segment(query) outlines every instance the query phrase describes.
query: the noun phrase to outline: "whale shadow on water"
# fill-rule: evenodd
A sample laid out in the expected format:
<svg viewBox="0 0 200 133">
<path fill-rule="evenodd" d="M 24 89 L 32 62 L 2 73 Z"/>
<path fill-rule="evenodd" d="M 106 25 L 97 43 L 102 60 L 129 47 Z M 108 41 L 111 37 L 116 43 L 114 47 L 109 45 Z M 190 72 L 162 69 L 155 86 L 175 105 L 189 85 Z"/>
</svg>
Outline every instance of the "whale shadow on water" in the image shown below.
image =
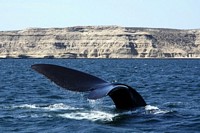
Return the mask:
<svg viewBox="0 0 200 133">
<path fill-rule="evenodd" d="M 67 90 L 69 90 L 79 92 L 85 92 L 89 93 L 88 95 L 88 99 L 90 99 L 95 100 L 106 96 L 110 96 L 110 97 L 113 101 L 117 109 L 126 110 L 131 110 L 134 108 L 139 107 L 143 107 L 147 105 L 145 101 L 142 97 L 136 90 L 129 86 L 125 84 L 117 83 L 110 83 L 104 80 L 92 75 L 76 70 L 69 68 L 68 68 L 61 66 L 49 64 L 35 64 L 31 66 L 32 69 L 45 76 L 59 86 Z"/>
</svg>

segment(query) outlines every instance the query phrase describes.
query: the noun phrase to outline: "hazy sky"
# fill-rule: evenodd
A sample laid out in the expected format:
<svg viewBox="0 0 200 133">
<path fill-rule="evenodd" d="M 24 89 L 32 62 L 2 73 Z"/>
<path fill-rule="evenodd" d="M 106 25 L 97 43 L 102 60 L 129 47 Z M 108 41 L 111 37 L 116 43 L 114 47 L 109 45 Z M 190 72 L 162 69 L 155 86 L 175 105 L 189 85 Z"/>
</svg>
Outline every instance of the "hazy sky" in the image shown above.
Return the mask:
<svg viewBox="0 0 200 133">
<path fill-rule="evenodd" d="M 141 27 L 164 28 L 189 29 L 195 29 L 200 28 L 200 0 L 0 0 L 0 31 L 5 30 L 19 30 L 32 27 L 42 27 L 46 28 L 51 27 L 66 27 L 77 26 L 100 25 L 115 25 L 129 27 Z"/>
</svg>

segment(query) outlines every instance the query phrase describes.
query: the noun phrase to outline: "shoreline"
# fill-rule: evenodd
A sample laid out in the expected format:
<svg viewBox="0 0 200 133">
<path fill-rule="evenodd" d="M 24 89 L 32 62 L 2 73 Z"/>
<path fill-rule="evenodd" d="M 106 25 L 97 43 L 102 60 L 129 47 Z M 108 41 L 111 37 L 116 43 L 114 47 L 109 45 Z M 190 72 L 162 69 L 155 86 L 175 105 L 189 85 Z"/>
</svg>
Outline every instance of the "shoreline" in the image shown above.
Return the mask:
<svg viewBox="0 0 200 133">
<path fill-rule="evenodd" d="M 56 28 L 48 28 L 44 29 L 40 28 L 33 28 L 11 32 L 0 32 L 0 58 L 57 58 L 90 58 L 94 59 L 99 58 L 120 58 L 124 59 L 128 58 L 132 59 L 141 58 L 176 58 L 200 58 L 200 29 L 192 30 L 178 30 L 170 29 L 142 28 L 110 26 L 88 26 L 80 26 L 78 27 L 73 27 L 54 29 Z"/>
<path fill-rule="evenodd" d="M 195 57 L 197 58 L 191 57 L 184 57 L 176 58 L 178 57 L 173 58 L 175 57 L 170 58 L 162 57 L 164 58 L 157 57 L 159 58 L 147 58 L 149 57 L 143 58 L 1 58 L 0 56 L 0 59 L 4 60 L 9 59 L 17 59 L 15 60 L 22 59 L 46 59 L 50 60 L 51 59 L 59 59 L 64 60 L 64 59 L 68 60 L 72 59 L 77 60 L 75 59 L 79 60 L 83 60 L 81 59 L 87 60 L 91 60 L 89 59 L 94 60 L 135 60 L 133 59 L 138 60 L 200 60 L 200 57 Z"/>
</svg>

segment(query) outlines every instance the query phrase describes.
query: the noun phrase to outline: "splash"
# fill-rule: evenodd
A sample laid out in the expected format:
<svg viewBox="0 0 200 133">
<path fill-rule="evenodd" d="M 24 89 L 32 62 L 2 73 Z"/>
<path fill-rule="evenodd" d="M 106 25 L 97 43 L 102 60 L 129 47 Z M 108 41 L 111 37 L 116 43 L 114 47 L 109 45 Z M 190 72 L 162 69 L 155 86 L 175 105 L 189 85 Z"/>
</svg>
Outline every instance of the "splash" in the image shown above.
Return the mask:
<svg viewBox="0 0 200 133">
<path fill-rule="evenodd" d="M 62 103 L 58 103 L 56 104 L 47 105 L 33 104 L 25 104 L 12 106 L 12 108 L 16 109 L 31 110 L 41 110 L 46 111 L 39 114 L 37 113 L 39 112 L 34 112 L 31 114 L 22 114 L 16 117 L 20 118 L 24 118 L 29 117 L 34 118 L 43 117 L 60 117 L 77 120 L 81 120 L 98 121 L 113 121 L 113 118 L 119 115 L 120 114 L 111 113 L 100 111 L 92 111 L 88 110 L 88 111 L 83 108 L 79 108 L 73 107 Z M 51 111 L 62 111 L 60 112 L 54 112 L 53 116 L 52 115 Z M 61 113 L 63 110 L 66 111 L 64 114 L 61 114 Z M 91 103 L 92 105 L 94 101 L 90 101 Z M 49 111 L 49 113 L 46 112 L 47 111 Z M 66 113 L 67 112 L 69 113 Z"/>
<path fill-rule="evenodd" d="M 62 103 L 59 103 L 50 105 L 45 106 L 43 105 L 29 104 L 24 104 L 16 106 L 16 105 L 12 107 L 15 108 L 19 108 L 34 109 L 49 110 L 49 111 L 64 110 L 73 110 L 84 109 L 82 108 L 76 108 Z"/>
<path fill-rule="evenodd" d="M 61 114 L 58 116 L 65 118 L 73 119 L 78 120 L 83 120 L 98 121 L 113 121 L 113 118 L 117 116 L 118 116 L 118 114 L 114 114 L 101 111 L 89 111 L 87 112 L 81 112 L 69 113 Z"/>
<path fill-rule="evenodd" d="M 171 111 L 163 110 L 162 110 L 155 106 L 150 105 L 146 105 L 145 108 L 147 114 L 165 114 L 169 112 Z"/>
<path fill-rule="evenodd" d="M 36 109 L 38 108 L 37 105 L 33 104 L 24 104 L 20 105 L 14 105 L 13 108 L 23 108 Z"/>
<path fill-rule="evenodd" d="M 62 104 L 64 103 L 61 103 L 57 104 L 49 105 L 48 107 L 44 107 L 43 109 L 52 111 L 59 110 L 73 110 L 84 109 L 82 108 L 76 108 L 68 105 Z"/>
<path fill-rule="evenodd" d="M 22 118 L 29 117 L 33 118 L 44 117 L 60 117 L 69 119 L 80 120 L 98 121 L 105 122 L 111 122 L 115 120 L 115 118 L 118 118 L 122 116 L 130 116 L 138 112 L 134 110 L 122 112 L 111 112 L 107 111 L 107 112 L 99 110 L 86 110 L 83 108 L 79 108 L 64 104 L 65 103 L 58 103 L 49 105 L 35 104 L 25 104 L 12 106 L 12 108 L 19 109 L 37 111 L 30 114 L 29 113 L 21 114 L 17 117 Z M 145 113 L 148 114 L 164 114 L 169 112 L 171 111 L 162 110 L 155 106 L 150 105 L 146 105 L 148 106 L 145 106 Z M 96 101 L 89 101 L 91 105 L 96 105 L 95 102 Z M 41 110 L 42 112 L 41 111 L 38 115 L 38 110 Z M 51 112 L 52 110 L 52 114 Z"/>
</svg>

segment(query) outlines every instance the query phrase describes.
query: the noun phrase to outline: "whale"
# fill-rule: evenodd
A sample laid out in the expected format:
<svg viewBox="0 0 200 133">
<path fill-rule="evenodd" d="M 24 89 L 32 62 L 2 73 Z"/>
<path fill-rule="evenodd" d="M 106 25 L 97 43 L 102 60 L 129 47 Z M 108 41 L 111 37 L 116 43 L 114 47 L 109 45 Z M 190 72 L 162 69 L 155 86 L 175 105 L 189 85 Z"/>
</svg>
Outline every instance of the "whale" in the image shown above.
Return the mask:
<svg viewBox="0 0 200 133">
<path fill-rule="evenodd" d="M 133 88 L 125 84 L 119 83 L 112 83 L 90 74 L 81 71 L 66 67 L 52 64 L 33 64 L 31 67 L 33 70 L 43 75 L 51 81 L 62 88 L 66 89 L 67 90 L 79 92 L 83 92 L 87 93 L 87 98 L 90 99 L 94 100 L 102 98 L 106 96 L 108 96 L 111 98 L 117 109 L 125 110 L 129 110 L 134 108 L 146 106 L 147 105 L 145 101 L 141 95 Z"/>
</svg>

